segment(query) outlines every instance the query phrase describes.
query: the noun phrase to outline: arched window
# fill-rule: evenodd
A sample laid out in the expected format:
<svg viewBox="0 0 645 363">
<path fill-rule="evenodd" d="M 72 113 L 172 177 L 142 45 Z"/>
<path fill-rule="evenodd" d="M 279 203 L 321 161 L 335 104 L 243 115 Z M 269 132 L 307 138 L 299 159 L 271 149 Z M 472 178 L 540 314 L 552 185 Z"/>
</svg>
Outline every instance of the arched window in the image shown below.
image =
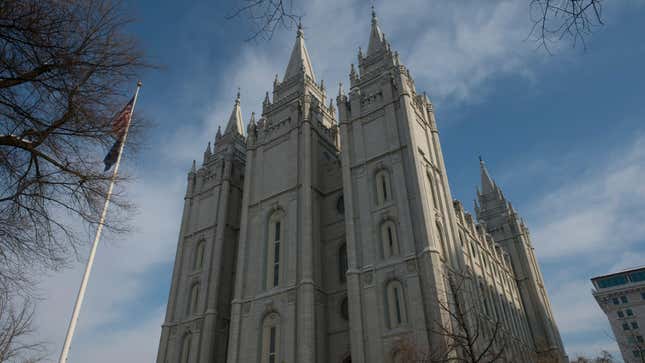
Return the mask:
<svg viewBox="0 0 645 363">
<path fill-rule="evenodd" d="M 381 224 L 381 237 L 383 248 L 383 254 L 385 259 L 389 258 L 393 256 L 397 256 L 400 254 L 400 250 L 398 242 L 396 227 L 393 221 L 387 221 Z"/>
<path fill-rule="evenodd" d="M 279 286 L 280 280 L 281 270 L 280 266 L 281 262 L 282 249 L 284 234 L 283 214 L 281 212 L 277 212 L 271 217 L 269 221 L 267 251 L 267 279 L 266 283 L 268 288 L 271 288 Z"/>
<path fill-rule="evenodd" d="M 184 335 L 184 337 L 182 342 L 180 354 L 180 358 L 179 362 L 182 363 L 189 363 L 191 358 L 191 334 L 189 333 Z"/>
<path fill-rule="evenodd" d="M 433 176 L 431 175 L 432 171 L 429 170 L 427 174 L 430 191 L 434 208 L 439 210 L 439 201 L 438 194 L 434 180 Z"/>
<path fill-rule="evenodd" d="M 389 320 L 390 328 L 395 328 L 400 326 L 404 324 L 407 320 L 404 297 L 403 288 L 400 282 L 395 280 L 388 283 L 386 290 L 387 296 L 387 300 L 388 316 Z"/>
<path fill-rule="evenodd" d="M 439 240 L 441 252 L 441 256 L 445 259 L 447 258 L 447 254 L 448 252 L 443 229 L 440 223 L 436 221 L 436 227 L 437 235 Z"/>
<path fill-rule="evenodd" d="M 204 253 L 205 245 L 205 240 L 201 240 L 197 243 L 195 251 L 193 267 L 195 271 L 196 270 L 201 269 L 203 266 Z"/>
<path fill-rule="evenodd" d="M 188 304 L 187 309 L 188 314 L 195 314 L 197 311 L 200 289 L 199 283 L 196 282 L 191 285 Z"/>
<path fill-rule="evenodd" d="M 382 205 L 392 199 L 392 193 L 391 188 L 390 177 L 389 173 L 385 170 L 380 170 L 376 175 L 376 184 L 377 204 Z"/>
<path fill-rule="evenodd" d="M 280 319 L 278 313 L 270 313 L 264 320 L 262 330 L 262 346 L 261 363 L 281 363 L 280 356 Z"/>
<path fill-rule="evenodd" d="M 348 268 L 347 255 L 347 248 L 346 243 L 343 243 L 340 247 L 338 253 L 338 260 L 339 272 L 340 282 L 343 283 L 346 281 L 346 273 Z"/>
</svg>

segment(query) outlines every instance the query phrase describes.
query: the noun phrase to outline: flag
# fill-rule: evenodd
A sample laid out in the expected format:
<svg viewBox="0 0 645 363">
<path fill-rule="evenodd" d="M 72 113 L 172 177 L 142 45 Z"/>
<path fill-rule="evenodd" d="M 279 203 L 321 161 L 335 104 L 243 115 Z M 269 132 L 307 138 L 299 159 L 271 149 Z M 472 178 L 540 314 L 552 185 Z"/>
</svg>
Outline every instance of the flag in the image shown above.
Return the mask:
<svg viewBox="0 0 645 363">
<path fill-rule="evenodd" d="M 112 123 L 112 132 L 117 139 L 105 157 L 104 162 L 105 166 L 104 171 L 108 171 L 117 160 L 122 141 L 129 124 L 135 99 L 134 96 L 115 117 Z"/>
</svg>

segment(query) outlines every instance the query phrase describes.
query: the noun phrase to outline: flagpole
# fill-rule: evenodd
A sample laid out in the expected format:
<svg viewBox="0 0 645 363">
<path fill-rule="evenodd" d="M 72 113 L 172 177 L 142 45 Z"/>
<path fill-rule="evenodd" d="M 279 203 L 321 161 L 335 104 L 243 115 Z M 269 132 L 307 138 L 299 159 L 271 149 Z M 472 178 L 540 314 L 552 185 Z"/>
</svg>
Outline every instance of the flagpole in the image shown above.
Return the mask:
<svg viewBox="0 0 645 363">
<path fill-rule="evenodd" d="M 122 140 L 114 169 L 100 220 L 88 259 L 81 284 L 74 307 L 73 312 L 68 328 L 63 348 L 60 356 L 59 363 L 66 363 L 79 314 L 81 308 L 94 261 L 95 256 L 102 232 L 111 197 L 113 190 L 122 156 L 123 149 L 126 143 L 132 116 L 142 82 L 138 80 L 131 110 L 128 119 L 124 135 Z"/>
</svg>

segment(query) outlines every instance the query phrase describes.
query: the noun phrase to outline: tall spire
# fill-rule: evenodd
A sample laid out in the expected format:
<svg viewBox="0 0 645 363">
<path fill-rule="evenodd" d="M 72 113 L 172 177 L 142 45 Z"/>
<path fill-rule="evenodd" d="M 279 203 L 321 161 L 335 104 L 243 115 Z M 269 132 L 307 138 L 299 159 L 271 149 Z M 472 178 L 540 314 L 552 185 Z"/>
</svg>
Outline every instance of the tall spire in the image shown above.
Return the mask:
<svg viewBox="0 0 645 363">
<path fill-rule="evenodd" d="M 303 29 L 300 22 L 298 26 L 296 41 L 292 50 L 289 62 L 285 72 L 284 81 L 297 75 L 301 72 L 310 77 L 315 82 L 315 77 L 309 55 L 305 45 Z"/>
<path fill-rule="evenodd" d="M 240 103 L 240 93 L 238 88 L 238 91 L 234 106 L 227 125 L 225 131 L 225 135 L 231 132 L 235 132 L 243 136 L 244 132 Z"/>
<path fill-rule="evenodd" d="M 372 12 L 371 29 L 370 36 L 367 53 L 367 56 L 374 54 L 385 48 L 385 39 L 384 35 L 379 26 L 378 21 L 375 10 L 373 5 L 372 7 Z"/>
<path fill-rule="evenodd" d="M 483 195 L 491 193 L 495 191 L 497 187 L 490 176 L 488 172 L 484 162 L 481 156 L 479 158 L 480 163 L 481 185 L 481 194 Z"/>
</svg>

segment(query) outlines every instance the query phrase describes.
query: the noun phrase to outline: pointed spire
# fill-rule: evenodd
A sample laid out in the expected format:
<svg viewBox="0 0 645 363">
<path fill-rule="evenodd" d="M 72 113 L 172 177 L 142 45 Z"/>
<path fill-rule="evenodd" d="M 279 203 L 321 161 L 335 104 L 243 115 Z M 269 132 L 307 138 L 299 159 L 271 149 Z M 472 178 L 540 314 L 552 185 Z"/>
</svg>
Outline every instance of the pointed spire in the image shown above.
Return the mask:
<svg viewBox="0 0 645 363">
<path fill-rule="evenodd" d="M 301 71 L 315 81 L 315 77 L 308 52 L 305 45 L 304 34 L 301 23 L 299 21 L 296 41 L 292 50 L 289 62 L 285 72 L 284 81 L 298 75 Z"/>
<path fill-rule="evenodd" d="M 216 135 L 216 141 L 220 139 L 222 136 L 221 130 L 221 126 L 218 126 L 217 132 Z"/>
<path fill-rule="evenodd" d="M 375 10 L 373 5 L 372 7 L 372 13 L 371 28 L 370 37 L 368 45 L 367 56 L 374 54 L 383 49 L 385 49 L 385 39 L 384 35 L 379 26 L 378 21 Z"/>
<path fill-rule="evenodd" d="M 488 172 L 484 162 L 481 156 L 479 158 L 480 163 L 481 185 L 482 188 L 481 193 L 483 195 L 491 193 L 496 191 L 497 187 L 490 176 Z"/>
<path fill-rule="evenodd" d="M 196 160 L 193 160 L 191 169 L 191 173 L 195 173 L 196 171 Z"/>
<path fill-rule="evenodd" d="M 229 118 L 228 123 L 225 130 L 225 135 L 231 132 L 235 132 L 243 136 L 244 132 L 240 103 L 240 93 L 238 88 L 238 91 L 234 106 L 231 114 Z"/>
</svg>

